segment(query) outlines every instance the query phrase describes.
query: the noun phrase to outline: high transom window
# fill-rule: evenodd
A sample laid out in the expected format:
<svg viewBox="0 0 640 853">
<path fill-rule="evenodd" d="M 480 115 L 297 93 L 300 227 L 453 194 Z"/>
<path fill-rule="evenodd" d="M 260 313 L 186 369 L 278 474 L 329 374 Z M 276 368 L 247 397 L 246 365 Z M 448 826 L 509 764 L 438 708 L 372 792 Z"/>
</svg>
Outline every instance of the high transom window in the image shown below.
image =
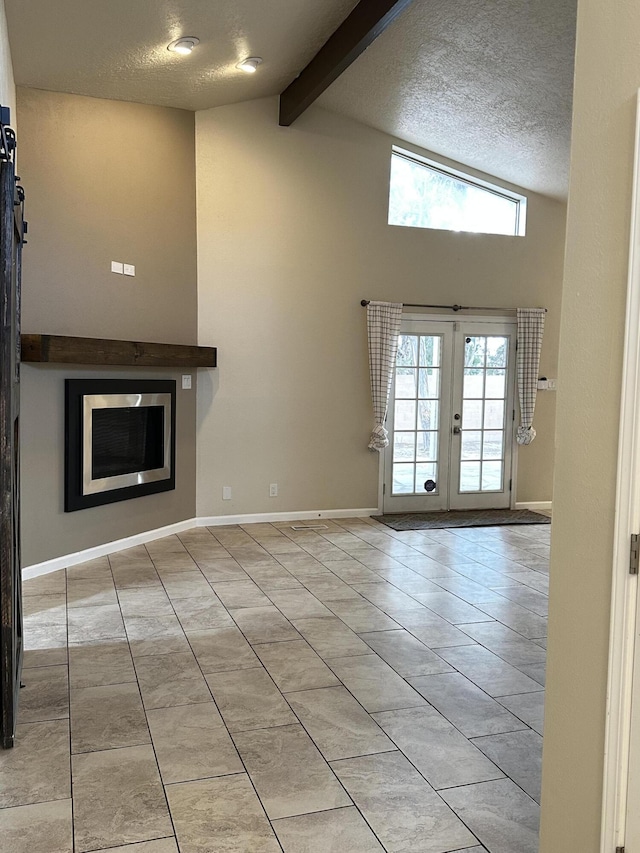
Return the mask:
<svg viewBox="0 0 640 853">
<path fill-rule="evenodd" d="M 388 224 L 392 225 L 516 236 L 525 236 L 526 198 L 515 193 L 394 147 L 392 151 Z"/>
</svg>

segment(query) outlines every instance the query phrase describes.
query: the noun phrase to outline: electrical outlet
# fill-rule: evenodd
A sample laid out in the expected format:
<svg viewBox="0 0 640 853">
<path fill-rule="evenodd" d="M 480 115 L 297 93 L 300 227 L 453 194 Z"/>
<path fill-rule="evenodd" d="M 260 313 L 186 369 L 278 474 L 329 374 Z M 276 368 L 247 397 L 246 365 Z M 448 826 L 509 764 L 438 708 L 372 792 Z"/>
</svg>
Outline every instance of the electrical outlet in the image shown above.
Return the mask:
<svg viewBox="0 0 640 853">
<path fill-rule="evenodd" d="M 278 495 L 278 484 L 276 483 L 271 483 L 269 489 L 269 496 L 272 497 L 277 497 Z"/>
<path fill-rule="evenodd" d="M 230 486 L 223 486 L 222 493 L 222 499 L 225 500 L 231 500 L 232 498 L 232 490 Z"/>
<path fill-rule="evenodd" d="M 111 261 L 111 273 L 123 274 L 124 270 L 124 266 L 122 262 Z"/>
<path fill-rule="evenodd" d="M 192 375 L 182 375 L 182 390 L 190 390 L 192 387 Z"/>
<path fill-rule="evenodd" d="M 548 390 L 553 391 L 557 390 L 557 380 L 555 379 L 549 379 L 548 382 Z"/>
</svg>

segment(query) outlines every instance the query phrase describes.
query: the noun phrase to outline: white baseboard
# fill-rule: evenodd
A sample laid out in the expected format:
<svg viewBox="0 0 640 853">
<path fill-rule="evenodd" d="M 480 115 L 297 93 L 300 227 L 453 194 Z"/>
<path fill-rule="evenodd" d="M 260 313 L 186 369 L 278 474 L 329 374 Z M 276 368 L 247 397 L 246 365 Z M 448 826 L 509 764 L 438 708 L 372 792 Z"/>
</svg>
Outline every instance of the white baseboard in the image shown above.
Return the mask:
<svg viewBox="0 0 640 853">
<path fill-rule="evenodd" d="M 380 513 L 376 507 L 364 509 L 350 509 L 263 513 L 193 518 L 86 549 L 22 568 L 22 576 L 24 580 L 30 579 L 130 548 L 168 536 L 177 534 L 196 527 L 283 521 L 356 517 L 366 517 Z"/>
<path fill-rule="evenodd" d="M 285 521 L 325 519 L 335 518 L 366 517 L 379 514 L 378 508 L 359 508 L 355 509 L 325 510 L 308 510 L 293 512 L 279 512 L 221 516 L 201 517 L 197 518 L 197 526 L 217 526 L 234 524 L 265 523 Z"/>
<path fill-rule="evenodd" d="M 528 509 L 532 511 L 552 511 L 552 501 L 540 501 L 536 502 L 516 502 L 515 507 L 517 509 Z"/>
<path fill-rule="evenodd" d="M 177 523 L 141 533 L 69 554 L 23 568 L 22 575 L 24 580 L 33 578 L 95 559 L 168 536 L 180 533 L 197 526 L 197 519 L 188 519 Z"/>
</svg>

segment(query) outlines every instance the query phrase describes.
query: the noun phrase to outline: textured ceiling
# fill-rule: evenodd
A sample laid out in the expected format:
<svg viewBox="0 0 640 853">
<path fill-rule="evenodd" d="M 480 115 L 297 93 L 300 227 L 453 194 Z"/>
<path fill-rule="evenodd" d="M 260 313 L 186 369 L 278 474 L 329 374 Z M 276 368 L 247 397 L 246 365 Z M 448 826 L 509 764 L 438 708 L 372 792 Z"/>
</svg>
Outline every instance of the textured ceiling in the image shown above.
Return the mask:
<svg viewBox="0 0 640 853">
<path fill-rule="evenodd" d="M 184 0 L 5 0 L 15 77 L 19 85 L 85 95 L 198 110 L 277 93 L 287 87 L 356 4 L 356 0 Z M 168 43 L 187 34 L 197 36 L 201 44 L 186 58 L 167 50 Z M 235 68 L 237 62 L 251 55 L 265 58 L 257 74 L 250 75 Z"/>
<path fill-rule="evenodd" d="M 571 120 L 576 0 L 434 0 L 415 0 L 408 10 L 341 76 L 319 100 L 322 105 L 455 160 L 514 183 L 552 196 L 563 197 L 567 194 Z"/>
<path fill-rule="evenodd" d="M 319 104 L 459 162 L 527 188 L 561 198 L 567 194 L 576 0 L 416 0 L 320 98 Z M 276 94 L 292 81 L 357 2 L 352 0 L 103 0 L 5 0 L 16 81 L 19 85 L 196 110 Z M 181 57 L 166 50 L 167 43 L 183 35 L 195 35 L 202 41 L 190 57 Z M 265 59 L 255 76 L 236 70 L 237 62 L 251 54 Z"/>
</svg>

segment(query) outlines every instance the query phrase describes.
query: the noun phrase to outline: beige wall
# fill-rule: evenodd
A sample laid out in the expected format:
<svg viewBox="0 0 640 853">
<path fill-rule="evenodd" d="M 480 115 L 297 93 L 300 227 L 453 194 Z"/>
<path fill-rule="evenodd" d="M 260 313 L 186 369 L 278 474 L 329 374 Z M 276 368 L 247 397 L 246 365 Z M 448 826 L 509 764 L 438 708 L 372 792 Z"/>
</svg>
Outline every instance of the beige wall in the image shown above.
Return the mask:
<svg viewBox="0 0 640 853">
<path fill-rule="evenodd" d="M 194 286 L 196 265 L 194 142 L 194 114 L 187 111 L 18 88 L 21 175 L 27 189 L 30 241 L 24 255 L 23 331 L 182 343 L 196 343 L 197 294 Z M 112 259 L 136 265 L 136 278 L 112 274 L 109 269 Z"/>
<path fill-rule="evenodd" d="M 614 7 L 599 0 L 579 0 L 572 155 L 562 316 L 551 580 L 547 701 L 545 736 L 541 853 L 567 850 L 594 853 L 599 850 L 601 807 L 615 491 L 633 161 L 635 97 L 640 80 L 640 11 L 635 0 L 620 0 Z"/>
<path fill-rule="evenodd" d="M 10 48 L 7 31 L 7 25 L 4 2 L 0 3 L 0 104 L 4 106 L 9 106 L 11 110 L 11 120 L 13 128 L 17 129 L 16 114 L 16 94 Z"/>
<path fill-rule="evenodd" d="M 27 195 L 26 210 L 29 223 L 29 242 L 24 251 L 22 331 L 180 343 L 197 342 L 194 116 L 191 112 L 32 90 L 18 89 L 20 171 Z M 22 453 L 23 565 L 27 565 L 194 516 L 195 508 L 195 389 L 178 396 L 178 486 L 176 491 L 70 514 L 62 512 L 63 408 L 63 377 L 80 375 L 76 369 L 24 366 L 22 376 Z M 136 264 L 135 279 L 110 273 L 111 260 Z M 130 375 L 119 369 L 107 373 L 114 376 Z M 153 374 L 175 376 L 170 370 Z"/>
<path fill-rule="evenodd" d="M 514 238 L 391 227 L 386 224 L 391 137 L 319 108 L 312 108 L 291 128 L 278 128 L 276 99 L 267 99 L 199 112 L 196 117 L 198 202 L 199 343 L 220 346 L 220 372 L 201 378 L 198 399 L 198 515 L 209 515 L 313 509 L 362 508 L 377 506 L 378 456 L 365 448 L 372 422 L 366 347 L 365 315 L 360 298 L 512 307 L 546 305 L 549 309 L 541 372 L 556 376 L 565 214 L 565 205 L 529 193 L 527 237 Z M 555 394 L 540 394 L 536 419 L 538 439 L 519 454 L 518 501 L 551 500 Z M 221 501 L 222 485 L 233 487 L 233 501 Z M 279 498 L 268 498 L 269 482 L 279 483 Z"/>
</svg>

